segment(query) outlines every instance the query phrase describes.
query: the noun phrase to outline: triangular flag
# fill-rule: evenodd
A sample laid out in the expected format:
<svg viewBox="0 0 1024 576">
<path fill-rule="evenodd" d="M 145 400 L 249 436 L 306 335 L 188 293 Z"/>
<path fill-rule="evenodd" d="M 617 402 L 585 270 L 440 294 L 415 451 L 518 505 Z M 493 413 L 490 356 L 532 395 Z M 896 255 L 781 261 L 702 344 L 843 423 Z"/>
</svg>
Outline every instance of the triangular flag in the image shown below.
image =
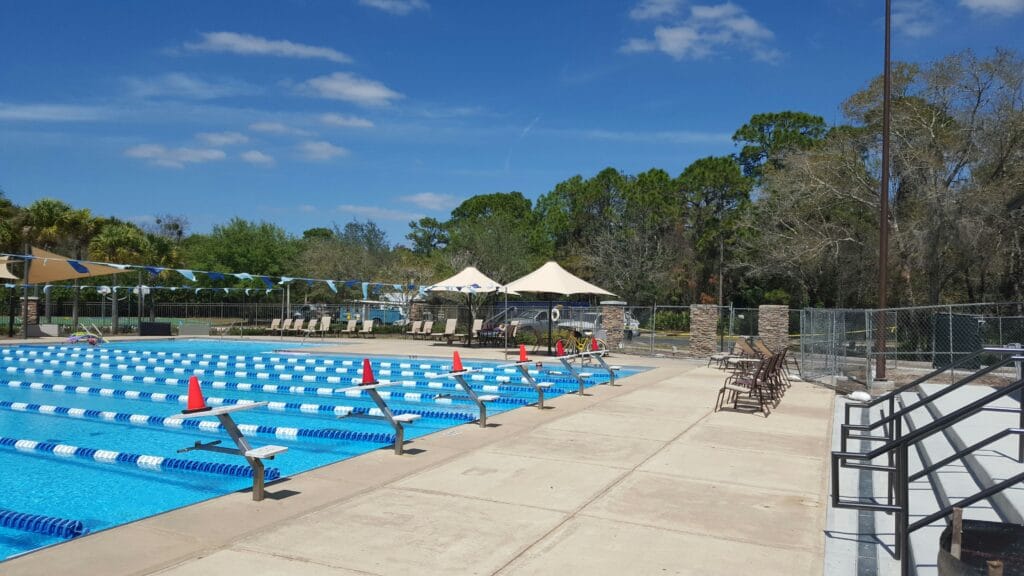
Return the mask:
<svg viewBox="0 0 1024 576">
<path fill-rule="evenodd" d="M 184 269 L 178 269 L 177 272 L 190 281 L 195 281 L 195 276 L 192 270 Z"/>
<path fill-rule="evenodd" d="M 326 280 L 326 283 L 329 288 L 332 292 L 336 293 L 338 292 L 337 288 L 332 280 Z"/>
</svg>

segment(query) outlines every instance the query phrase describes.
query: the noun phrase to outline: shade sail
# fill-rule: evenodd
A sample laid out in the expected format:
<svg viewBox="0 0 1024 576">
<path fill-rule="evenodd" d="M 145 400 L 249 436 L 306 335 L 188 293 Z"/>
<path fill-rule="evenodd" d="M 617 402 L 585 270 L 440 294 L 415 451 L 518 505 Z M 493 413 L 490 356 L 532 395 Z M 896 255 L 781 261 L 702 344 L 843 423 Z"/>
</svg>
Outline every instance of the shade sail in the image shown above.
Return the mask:
<svg viewBox="0 0 1024 576">
<path fill-rule="evenodd" d="M 21 280 L 11 272 L 8 268 L 8 264 L 16 262 L 11 260 L 6 257 L 0 257 L 0 279 L 17 280 Z"/>
<path fill-rule="evenodd" d="M 474 267 L 470 266 L 450 277 L 428 287 L 427 291 L 447 291 L 469 293 L 476 293 L 505 292 L 505 287 L 487 276 Z M 509 291 L 509 295 L 516 295 L 515 291 Z"/>
<path fill-rule="evenodd" d="M 28 282 L 32 284 L 38 284 L 57 281 L 110 275 L 125 272 L 125 270 L 111 266 L 92 263 L 82 263 L 48 251 L 33 247 L 32 252 L 33 258 L 29 267 L 29 275 Z"/>
<path fill-rule="evenodd" d="M 557 262 L 549 261 L 536 270 L 506 285 L 507 289 L 519 292 L 550 293 L 563 295 L 584 294 L 590 294 L 614 296 L 614 294 L 581 279 L 565 270 Z"/>
</svg>

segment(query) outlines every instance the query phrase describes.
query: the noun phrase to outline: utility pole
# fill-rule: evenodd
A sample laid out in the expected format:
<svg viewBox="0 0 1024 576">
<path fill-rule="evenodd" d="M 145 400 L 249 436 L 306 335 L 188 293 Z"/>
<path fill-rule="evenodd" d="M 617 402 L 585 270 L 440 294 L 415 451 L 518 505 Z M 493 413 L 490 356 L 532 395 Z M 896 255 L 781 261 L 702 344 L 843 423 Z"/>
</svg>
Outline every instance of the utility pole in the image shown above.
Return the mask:
<svg viewBox="0 0 1024 576">
<path fill-rule="evenodd" d="M 878 295 L 878 311 L 875 323 L 876 356 L 875 379 L 884 381 L 886 377 L 886 322 L 887 292 L 889 192 L 890 162 L 891 81 L 891 0 L 885 0 L 885 23 L 883 93 L 883 112 L 881 174 L 880 192 L 878 280 L 879 284 Z"/>
</svg>

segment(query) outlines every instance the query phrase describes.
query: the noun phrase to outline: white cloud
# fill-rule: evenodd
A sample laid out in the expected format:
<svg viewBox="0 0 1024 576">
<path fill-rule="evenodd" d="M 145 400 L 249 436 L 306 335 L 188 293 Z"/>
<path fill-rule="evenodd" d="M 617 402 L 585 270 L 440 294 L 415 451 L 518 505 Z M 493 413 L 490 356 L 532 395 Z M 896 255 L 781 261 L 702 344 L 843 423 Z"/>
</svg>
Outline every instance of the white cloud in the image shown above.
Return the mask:
<svg viewBox="0 0 1024 576">
<path fill-rule="evenodd" d="M 359 4 L 374 8 L 397 15 L 406 15 L 417 10 L 425 10 L 429 8 L 429 4 L 424 0 L 359 0 Z"/>
<path fill-rule="evenodd" d="M 677 60 L 704 58 L 723 50 L 739 49 L 748 53 L 756 60 L 775 62 L 782 58 L 782 52 L 768 45 L 774 38 L 773 32 L 748 14 L 745 9 L 731 2 L 723 4 L 691 6 L 689 16 L 680 23 L 673 25 L 658 25 L 653 32 L 653 38 L 631 38 L 621 46 L 620 51 L 627 54 L 660 51 Z"/>
<path fill-rule="evenodd" d="M 892 4 L 892 26 L 895 32 L 911 38 L 921 38 L 930 36 L 939 30 L 939 11 L 932 0 L 898 0 Z"/>
<path fill-rule="evenodd" d="M 368 219 L 382 221 L 397 221 L 406 222 L 417 220 L 423 216 L 422 214 L 373 206 L 344 204 L 337 206 L 336 210 L 341 213 L 349 215 L 361 216 Z"/>
<path fill-rule="evenodd" d="M 215 147 L 221 147 L 225 146 L 243 144 L 248 142 L 249 138 L 243 134 L 236 132 L 219 132 L 217 133 L 200 133 L 196 134 L 196 138 L 207 145 Z"/>
<path fill-rule="evenodd" d="M 150 78 L 128 78 L 124 80 L 131 95 L 142 98 L 160 97 L 185 98 L 199 100 L 206 100 L 253 93 L 258 92 L 257 88 L 241 81 L 230 79 L 222 79 L 215 82 L 211 82 L 183 73 L 169 73 Z"/>
<path fill-rule="evenodd" d="M 361 78 L 345 72 L 337 72 L 332 74 L 313 78 L 299 85 L 299 90 L 319 97 L 346 101 L 365 106 L 384 106 L 404 96 L 388 88 L 379 82 Z"/>
<path fill-rule="evenodd" d="M 454 195 L 425 192 L 400 197 L 399 200 L 413 204 L 429 210 L 443 210 L 452 208 L 456 206 L 458 201 Z"/>
<path fill-rule="evenodd" d="M 308 141 L 299 144 L 299 151 L 304 159 L 314 161 L 324 161 L 339 157 L 348 155 L 349 151 L 345 148 L 334 145 L 326 141 Z"/>
<path fill-rule="evenodd" d="M 301 204 L 297 207 L 299 211 L 305 213 L 313 213 L 317 212 L 316 206 L 309 204 Z"/>
<path fill-rule="evenodd" d="M 155 165 L 166 167 L 182 168 L 186 164 L 223 160 L 227 156 L 222 150 L 212 149 L 196 149 L 183 147 L 170 149 L 161 145 L 151 144 L 143 144 L 126 149 L 124 153 L 128 157 L 146 160 Z"/>
<path fill-rule="evenodd" d="M 102 119 L 108 114 L 108 110 L 98 107 L 71 105 L 47 104 L 13 104 L 0 102 L 0 120 L 21 121 L 64 122 L 73 122 L 94 121 Z"/>
<path fill-rule="evenodd" d="M 701 144 L 731 143 L 731 132 L 668 131 L 644 132 L 626 131 L 594 130 L 574 130 L 555 132 L 561 134 L 565 134 L 572 137 L 593 140 L 602 140 L 641 143 Z"/>
<path fill-rule="evenodd" d="M 365 118 L 328 113 L 321 116 L 320 119 L 322 123 L 332 126 L 351 128 L 372 128 L 375 126 L 373 122 Z"/>
<path fill-rule="evenodd" d="M 279 122 L 264 121 L 250 124 L 247 128 L 254 132 L 288 135 L 305 135 L 309 133 L 306 131 L 289 126 Z"/>
<path fill-rule="evenodd" d="M 273 157 L 267 154 L 257 150 L 250 150 L 242 153 L 240 157 L 243 161 L 251 164 L 269 166 L 273 165 L 275 161 Z"/>
<path fill-rule="evenodd" d="M 973 11 L 984 14 L 1011 16 L 1019 13 L 1024 12 L 1024 0 L 960 0 L 960 4 Z"/>
<path fill-rule="evenodd" d="M 630 17 L 635 20 L 644 20 L 657 19 L 677 15 L 683 4 L 683 0 L 643 0 L 629 12 Z"/>
<path fill-rule="evenodd" d="M 214 52 L 223 52 L 244 55 L 259 55 L 292 58 L 315 59 L 324 59 L 339 63 L 347 63 L 353 61 L 349 56 L 332 48 L 295 43 L 287 40 L 273 40 L 253 35 L 230 32 L 208 32 L 202 33 L 203 41 L 196 43 L 186 43 L 185 48 L 195 51 Z"/>
</svg>

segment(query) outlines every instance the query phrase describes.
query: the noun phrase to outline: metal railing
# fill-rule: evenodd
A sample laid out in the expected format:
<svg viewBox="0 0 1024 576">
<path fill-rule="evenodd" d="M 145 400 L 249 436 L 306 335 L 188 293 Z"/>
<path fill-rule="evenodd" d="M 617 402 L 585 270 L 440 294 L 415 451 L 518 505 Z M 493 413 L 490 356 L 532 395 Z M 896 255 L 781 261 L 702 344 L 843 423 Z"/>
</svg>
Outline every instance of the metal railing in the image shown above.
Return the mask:
<svg viewBox="0 0 1024 576">
<path fill-rule="evenodd" d="M 970 496 L 911 523 L 910 512 L 909 484 L 1000 439 L 1014 434 L 1018 439 L 1018 462 L 1024 462 L 1024 403 L 1015 410 L 1020 416 L 1021 426 L 998 431 L 979 442 L 959 450 L 913 474 L 909 474 L 909 449 L 919 442 L 976 414 L 991 409 L 988 404 L 1024 390 L 1024 378 L 1000 388 L 941 417 L 918 429 L 903 434 L 903 418 L 911 412 L 979 378 L 983 374 L 1012 363 L 1024 361 L 1020 348 L 987 348 L 977 352 L 868 402 L 848 404 L 841 430 L 841 449 L 831 454 L 832 507 L 892 513 L 896 515 L 896 537 L 895 556 L 901 562 L 901 574 L 909 576 L 909 539 L 911 533 L 951 514 L 954 508 L 962 508 L 991 497 L 1024 480 L 1024 472 L 987 487 Z M 948 370 L 955 370 L 958 364 L 967 364 L 981 354 L 1003 356 L 1002 360 L 965 377 L 937 393 L 896 410 L 896 400 L 900 394 Z M 885 472 L 889 481 L 886 503 L 845 499 L 841 497 L 840 468 Z M 867 424 L 850 424 L 851 406 L 868 410 L 883 403 L 888 403 L 889 414 Z M 846 446 L 848 439 L 885 442 L 881 446 L 866 452 L 849 452 Z M 883 436 L 849 435 L 850 430 L 869 432 L 880 427 L 884 432 Z M 887 464 L 872 464 L 879 457 L 887 457 Z"/>
</svg>

